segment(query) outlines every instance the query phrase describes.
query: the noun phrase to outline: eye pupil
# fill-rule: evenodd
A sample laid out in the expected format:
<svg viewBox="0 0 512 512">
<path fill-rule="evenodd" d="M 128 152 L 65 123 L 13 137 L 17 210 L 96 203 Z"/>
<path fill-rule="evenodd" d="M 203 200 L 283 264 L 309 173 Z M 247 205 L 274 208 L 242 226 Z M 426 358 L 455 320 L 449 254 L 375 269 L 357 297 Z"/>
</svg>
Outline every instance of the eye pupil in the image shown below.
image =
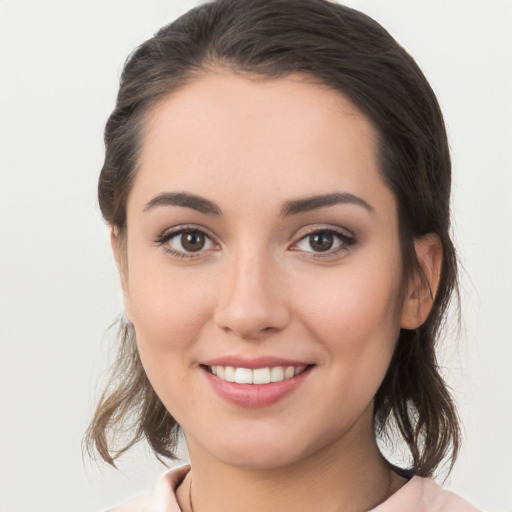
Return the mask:
<svg viewBox="0 0 512 512">
<path fill-rule="evenodd" d="M 319 252 L 329 251 L 332 248 L 334 241 L 333 235 L 329 233 L 317 233 L 310 236 L 310 244 L 311 248 Z"/>
<path fill-rule="evenodd" d="M 206 240 L 204 234 L 197 232 L 184 232 L 181 237 L 181 244 L 184 249 L 191 252 L 195 252 L 199 251 L 204 248 Z"/>
</svg>

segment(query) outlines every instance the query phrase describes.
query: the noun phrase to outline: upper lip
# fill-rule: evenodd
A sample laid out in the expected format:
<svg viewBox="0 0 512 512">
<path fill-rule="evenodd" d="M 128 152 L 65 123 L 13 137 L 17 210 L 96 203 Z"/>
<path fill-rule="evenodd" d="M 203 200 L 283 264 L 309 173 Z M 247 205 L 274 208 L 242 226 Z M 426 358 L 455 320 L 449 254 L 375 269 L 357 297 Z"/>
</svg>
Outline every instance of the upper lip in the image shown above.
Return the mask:
<svg viewBox="0 0 512 512">
<path fill-rule="evenodd" d="M 288 367 L 292 366 L 296 367 L 303 366 L 308 366 L 312 363 L 273 356 L 263 356 L 250 358 L 238 356 L 223 356 L 217 358 L 211 359 L 201 363 L 202 365 L 209 366 L 229 366 L 237 368 L 241 368 L 254 369 L 272 367 Z"/>
</svg>

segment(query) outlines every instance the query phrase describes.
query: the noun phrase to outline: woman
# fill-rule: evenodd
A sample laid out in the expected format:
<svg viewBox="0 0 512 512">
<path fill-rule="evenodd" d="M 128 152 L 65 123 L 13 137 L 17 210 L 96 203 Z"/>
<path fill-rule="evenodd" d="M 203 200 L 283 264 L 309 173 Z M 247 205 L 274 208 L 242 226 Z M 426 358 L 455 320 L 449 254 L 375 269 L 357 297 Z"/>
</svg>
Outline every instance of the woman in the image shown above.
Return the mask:
<svg viewBox="0 0 512 512">
<path fill-rule="evenodd" d="M 436 365 L 435 342 L 451 296 L 457 287 L 455 252 L 449 234 L 450 160 L 443 120 L 433 92 L 412 58 L 374 21 L 358 12 L 324 0 L 222 0 L 192 9 L 137 49 L 126 63 L 116 106 L 106 126 L 106 156 L 99 183 L 100 207 L 111 228 L 112 246 L 121 277 L 127 318 L 114 376 L 101 400 L 89 431 L 89 440 L 109 463 L 144 436 L 158 456 L 172 458 L 181 428 L 187 440 L 191 465 L 166 472 L 153 491 L 115 510 L 187 511 L 248 510 L 476 510 L 460 498 L 443 490 L 429 478 L 444 460 L 455 461 L 459 444 L 457 413 Z M 411 463 L 407 470 L 395 468 L 381 454 L 376 440 L 398 432 L 410 449 Z M 126 420 L 135 418 L 134 436 L 123 445 L 114 443 Z"/>
</svg>

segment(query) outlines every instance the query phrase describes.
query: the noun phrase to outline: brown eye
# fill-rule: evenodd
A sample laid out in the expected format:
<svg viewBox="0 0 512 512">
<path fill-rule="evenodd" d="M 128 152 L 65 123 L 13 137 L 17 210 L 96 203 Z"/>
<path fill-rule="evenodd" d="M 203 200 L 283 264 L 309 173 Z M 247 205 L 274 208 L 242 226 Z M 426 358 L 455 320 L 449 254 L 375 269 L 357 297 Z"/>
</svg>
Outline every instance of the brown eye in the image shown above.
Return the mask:
<svg viewBox="0 0 512 512">
<path fill-rule="evenodd" d="M 318 252 L 322 252 L 330 250 L 333 246 L 334 242 L 334 237 L 332 233 L 314 233 L 308 237 L 310 246 L 313 250 Z"/>
<path fill-rule="evenodd" d="M 204 233 L 197 231 L 190 231 L 188 232 L 183 232 L 180 239 L 181 245 L 185 251 L 192 252 L 196 252 L 202 250 L 205 246 L 206 242 L 206 238 Z"/>
<path fill-rule="evenodd" d="M 163 247 L 165 251 L 172 255 L 180 258 L 198 256 L 205 251 L 216 248 L 211 238 L 204 231 L 197 229 L 180 229 L 175 231 L 164 233 L 156 242 Z"/>
<path fill-rule="evenodd" d="M 343 251 L 347 251 L 350 246 L 354 245 L 356 241 L 354 237 L 349 235 L 344 232 L 333 229 L 318 229 L 307 234 L 298 241 L 295 246 L 297 251 L 297 249 L 306 253 L 310 253 L 313 257 L 316 253 L 319 257 L 323 252 L 325 256 L 334 256 Z"/>
</svg>

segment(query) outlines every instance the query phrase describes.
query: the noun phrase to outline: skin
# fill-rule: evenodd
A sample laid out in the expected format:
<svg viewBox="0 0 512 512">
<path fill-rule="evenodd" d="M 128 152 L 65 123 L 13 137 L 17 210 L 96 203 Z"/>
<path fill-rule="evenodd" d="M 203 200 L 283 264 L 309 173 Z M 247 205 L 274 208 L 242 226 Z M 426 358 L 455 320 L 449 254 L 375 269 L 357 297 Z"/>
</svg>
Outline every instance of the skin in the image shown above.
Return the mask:
<svg viewBox="0 0 512 512">
<path fill-rule="evenodd" d="M 113 232 L 113 247 L 121 273 L 127 314 L 135 328 L 141 360 L 156 393 L 186 432 L 192 469 L 177 493 L 183 511 L 189 511 L 188 492 L 192 480 L 194 511 L 367 510 L 383 501 L 405 483 L 389 469 L 378 450 L 373 429 L 373 398 L 384 377 L 401 327 L 416 328 L 427 317 L 432 302 L 428 287 L 435 291 L 442 255 L 438 239 L 432 235 L 416 241 L 416 250 L 427 280 L 414 279 L 404 285 L 395 197 L 381 178 L 375 150 L 376 133 L 370 121 L 340 94 L 295 75 L 276 80 L 255 80 L 224 70 L 211 70 L 175 92 L 155 106 L 147 118 L 139 169 L 128 200 L 126 244 Z M 301 385 L 286 397 L 267 407 L 252 409 L 230 404 L 212 390 L 200 365 L 211 358 L 226 356 L 276 356 L 314 364 Z M 330 193 L 348 193 L 364 200 L 370 208 L 357 203 L 342 203 L 284 217 L 280 213 L 285 202 Z M 162 193 L 190 193 L 213 202 L 223 214 L 202 213 L 182 205 L 147 205 Z M 183 259 L 169 252 L 183 249 L 180 235 L 162 242 L 162 233 L 182 226 L 206 232 L 204 248 Z M 335 228 L 354 242 L 333 237 L 334 248 L 323 253 L 315 249 L 309 232 Z"/>
</svg>

